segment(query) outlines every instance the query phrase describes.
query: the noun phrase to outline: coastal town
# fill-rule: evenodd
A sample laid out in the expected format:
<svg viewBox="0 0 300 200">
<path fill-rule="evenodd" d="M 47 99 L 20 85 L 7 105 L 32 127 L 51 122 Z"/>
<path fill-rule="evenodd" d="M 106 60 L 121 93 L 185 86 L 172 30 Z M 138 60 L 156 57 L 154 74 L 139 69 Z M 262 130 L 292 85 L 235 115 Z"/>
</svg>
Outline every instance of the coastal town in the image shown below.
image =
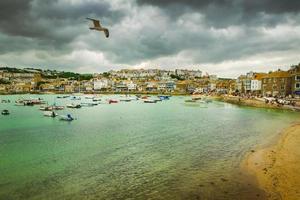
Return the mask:
<svg viewBox="0 0 300 200">
<path fill-rule="evenodd" d="M 281 70 L 266 72 L 251 72 L 241 75 L 236 78 L 222 78 L 215 75 L 210 75 L 199 70 L 193 70 L 179 69 L 171 70 L 149 69 L 125 69 L 116 71 L 112 70 L 107 72 L 96 74 L 82 74 L 52 70 L 43 70 L 31 68 L 27 68 L 21 69 L 5 67 L 0 68 L 0 94 L 44 93 L 111 93 L 124 93 L 167 94 L 181 95 L 190 94 L 226 94 L 238 96 L 258 96 L 263 97 L 292 98 L 296 98 L 300 97 L 300 64 L 291 66 L 289 70 Z"/>
</svg>

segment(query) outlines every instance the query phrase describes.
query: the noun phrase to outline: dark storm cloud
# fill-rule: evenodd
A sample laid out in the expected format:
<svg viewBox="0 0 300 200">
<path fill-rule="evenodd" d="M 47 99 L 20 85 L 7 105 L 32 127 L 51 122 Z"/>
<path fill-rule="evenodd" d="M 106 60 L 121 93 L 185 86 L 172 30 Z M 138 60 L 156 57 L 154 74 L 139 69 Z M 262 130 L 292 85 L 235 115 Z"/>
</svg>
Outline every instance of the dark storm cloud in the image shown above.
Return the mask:
<svg viewBox="0 0 300 200">
<path fill-rule="evenodd" d="M 1 0 L 0 3 L 1 10 L 0 15 L 0 32 L 12 36 L 31 38 L 37 39 L 33 42 L 35 42 L 42 46 L 46 45 L 50 48 L 61 48 L 68 44 L 78 36 L 89 30 L 81 27 L 88 23 L 85 18 L 88 17 L 99 17 L 106 20 L 111 23 L 121 18 L 124 14 L 120 11 L 112 11 L 110 5 L 106 2 L 99 2 L 89 1 L 76 3 L 66 2 L 62 0 L 43 1 L 33 0 Z M 6 47 L 2 47 L 2 51 L 4 51 Z"/>
<path fill-rule="evenodd" d="M 211 26 L 220 27 L 225 27 L 229 25 L 247 24 L 252 25 L 256 25 L 261 24 L 269 26 L 273 26 L 277 24 L 277 23 L 286 19 L 286 14 L 298 14 L 300 10 L 300 1 L 296 0 L 290 0 L 286 1 L 278 0 L 137 0 L 138 5 L 149 5 L 156 6 L 165 10 L 166 13 L 172 17 L 179 17 L 184 14 L 188 12 L 199 12 L 206 17 L 206 23 Z M 271 15 L 273 16 L 263 19 L 264 15 Z"/>
<path fill-rule="evenodd" d="M 90 69 L 97 66 L 136 65 L 142 63 L 171 60 L 175 58 L 186 62 L 199 64 L 204 63 L 218 63 L 239 61 L 252 56 L 272 52 L 282 52 L 282 58 L 288 59 L 286 52 L 290 52 L 294 55 L 299 54 L 300 38 L 300 1 L 257 0 L 143 0 L 8 0 L 0 0 L 0 64 L 7 63 L 17 64 L 18 60 L 25 64 L 43 64 L 67 66 L 84 69 L 83 65 Z M 91 31 L 87 28 L 91 22 L 87 21 L 86 17 L 99 18 L 104 26 L 109 28 L 111 36 L 108 40 L 99 32 Z"/>
<path fill-rule="evenodd" d="M 144 4 L 153 5 L 161 7 L 165 7 L 177 5 L 194 9 L 200 9 L 202 10 L 208 7 L 224 7 L 222 8 L 229 7 L 233 8 L 238 6 L 246 12 L 251 12 L 253 13 L 258 12 L 275 13 L 300 12 L 300 1 L 296 0 L 289 0 L 285 1 L 281 0 L 136 0 L 140 4 Z"/>
</svg>

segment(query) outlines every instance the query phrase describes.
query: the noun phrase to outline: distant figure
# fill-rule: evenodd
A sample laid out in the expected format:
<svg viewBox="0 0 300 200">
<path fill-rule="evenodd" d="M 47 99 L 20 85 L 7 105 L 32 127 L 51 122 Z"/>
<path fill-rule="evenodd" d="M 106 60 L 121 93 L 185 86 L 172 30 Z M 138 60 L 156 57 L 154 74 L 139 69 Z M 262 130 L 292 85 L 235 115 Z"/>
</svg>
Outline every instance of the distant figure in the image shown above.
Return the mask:
<svg viewBox="0 0 300 200">
<path fill-rule="evenodd" d="M 110 37 L 109 36 L 109 31 L 108 29 L 103 27 L 100 25 L 100 21 L 98 20 L 97 20 L 90 18 L 86 18 L 89 20 L 93 21 L 94 27 L 90 27 L 91 30 L 103 31 L 105 34 L 106 38 Z"/>
</svg>

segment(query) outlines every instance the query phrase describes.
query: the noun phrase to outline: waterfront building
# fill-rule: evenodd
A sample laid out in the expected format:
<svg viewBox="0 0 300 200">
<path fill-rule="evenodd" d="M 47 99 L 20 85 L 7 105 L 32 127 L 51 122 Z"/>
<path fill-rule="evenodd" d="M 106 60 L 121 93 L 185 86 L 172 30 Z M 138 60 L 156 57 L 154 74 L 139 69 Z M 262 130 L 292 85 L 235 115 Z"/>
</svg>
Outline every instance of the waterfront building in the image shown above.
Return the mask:
<svg viewBox="0 0 300 200">
<path fill-rule="evenodd" d="M 292 91 L 292 95 L 296 97 L 300 97 L 300 64 L 294 66 L 292 66 L 290 70 L 289 69 L 289 73 L 291 74 L 291 83 Z"/>
<path fill-rule="evenodd" d="M 147 82 L 146 85 L 146 91 L 153 92 L 153 91 L 157 91 L 158 85 L 158 83 L 154 81 L 150 81 L 152 82 Z"/>
<path fill-rule="evenodd" d="M 291 74 L 285 71 L 277 70 L 279 71 L 271 72 L 263 76 L 262 77 L 262 92 L 263 96 L 283 97 L 285 97 L 291 94 Z"/>
<path fill-rule="evenodd" d="M 260 94 L 262 89 L 262 77 L 266 75 L 265 73 L 255 73 L 254 72 L 253 77 L 251 81 L 251 93 L 254 94 Z"/>
<path fill-rule="evenodd" d="M 109 80 L 107 79 L 101 79 L 99 80 L 97 79 L 93 81 L 93 87 L 95 91 L 106 90 L 109 88 Z"/>
<path fill-rule="evenodd" d="M 129 91 L 133 91 L 137 90 L 137 84 L 132 81 L 126 83 L 128 90 Z"/>
</svg>

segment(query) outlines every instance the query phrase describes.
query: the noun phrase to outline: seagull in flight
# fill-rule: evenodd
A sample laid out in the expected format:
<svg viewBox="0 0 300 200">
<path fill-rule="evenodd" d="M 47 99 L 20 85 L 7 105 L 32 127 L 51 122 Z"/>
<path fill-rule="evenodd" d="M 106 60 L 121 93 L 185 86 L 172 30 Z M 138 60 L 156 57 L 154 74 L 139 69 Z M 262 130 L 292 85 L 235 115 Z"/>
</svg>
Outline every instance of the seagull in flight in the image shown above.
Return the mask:
<svg viewBox="0 0 300 200">
<path fill-rule="evenodd" d="M 92 21 L 93 21 L 94 27 L 90 27 L 91 30 L 103 31 L 107 39 L 109 36 L 109 31 L 108 29 L 103 27 L 100 25 L 100 21 L 95 19 L 89 18 L 85 18 Z"/>
</svg>

